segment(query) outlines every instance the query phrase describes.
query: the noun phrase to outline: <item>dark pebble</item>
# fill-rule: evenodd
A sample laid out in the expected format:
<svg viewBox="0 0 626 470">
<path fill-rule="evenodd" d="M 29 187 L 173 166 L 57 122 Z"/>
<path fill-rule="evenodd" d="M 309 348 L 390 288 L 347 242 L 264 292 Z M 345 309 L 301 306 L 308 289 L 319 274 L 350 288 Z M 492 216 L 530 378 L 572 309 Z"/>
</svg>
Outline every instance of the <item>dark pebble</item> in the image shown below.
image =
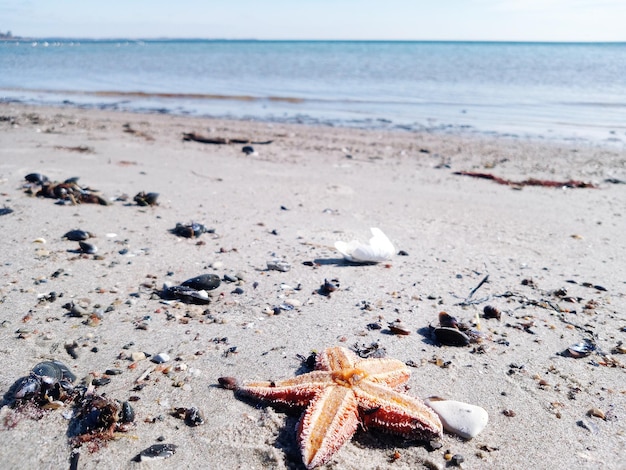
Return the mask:
<svg viewBox="0 0 626 470">
<path fill-rule="evenodd" d="M 63 237 L 71 241 L 83 241 L 89 239 L 92 235 L 88 232 L 83 230 L 77 229 L 76 230 L 72 230 L 65 233 Z"/>
<path fill-rule="evenodd" d="M 400 256 L 409 256 L 408 252 L 405 251 L 405 250 L 402 250 L 398 251 L 397 255 Z"/>
<path fill-rule="evenodd" d="M 173 456 L 176 451 L 177 446 L 173 444 L 155 444 L 140 452 L 134 459 L 135 461 L 140 462 L 161 459 L 165 459 Z"/>
<path fill-rule="evenodd" d="M 243 294 L 244 292 L 244 290 L 240 287 L 235 288 L 231 293 L 234 294 Z"/>
<path fill-rule="evenodd" d="M 97 378 L 93 379 L 92 384 L 97 387 L 109 384 L 112 381 L 110 380 L 112 379 L 103 377 L 101 378 Z"/>
<path fill-rule="evenodd" d="M 180 285 L 196 290 L 204 290 L 206 291 L 216 289 L 220 284 L 220 279 L 218 275 L 214 274 L 203 274 L 187 280 Z"/>
<path fill-rule="evenodd" d="M 122 374 L 122 370 L 120 369 L 107 369 L 105 372 L 106 375 L 118 375 Z"/>
<path fill-rule="evenodd" d="M 454 454 L 451 459 L 449 463 L 453 466 L 461 466 L 465 459 L 464 458 L 461 454 Z"/>
<path fill-rule="evenodd" d="M 251 146 L 245 146 L 243 147 L 242 148 L 242 152 L 246 154 L 247 155 L 253 154 L 255 151 L 253 147 Z"/>
</svg>

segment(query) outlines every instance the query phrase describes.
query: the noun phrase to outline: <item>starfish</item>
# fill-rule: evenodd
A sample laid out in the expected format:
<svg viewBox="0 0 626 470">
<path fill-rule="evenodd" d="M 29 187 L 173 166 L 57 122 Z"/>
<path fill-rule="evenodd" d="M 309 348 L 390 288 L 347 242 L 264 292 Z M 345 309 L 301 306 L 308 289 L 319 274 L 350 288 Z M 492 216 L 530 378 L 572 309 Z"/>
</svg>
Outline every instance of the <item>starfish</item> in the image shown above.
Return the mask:
<svg viewBox="0 0 626 470">
<path fill-rule="evenodd" d="M 364 428 L 374 427 L 410 438 L 430 439 L 442 435 L 442 425 L 438 416 L 419 399 L 398 391 L 398 387 L 409 379 L 410 371 L 404 363 L 395 359 L 361 359 L 348 349 L 341 347 L 333 347 L 325 350 L 317 356 L 315 371 L 280 381 L 251 382 L 240 385 L 235 382 L 230 387 L 240 394 L 272 403 L 305 408 L 296 428 L 298 440 L 304 464 L 308 470 L 324 464 L 354 435 L 360 423 Z"/>
</svg>

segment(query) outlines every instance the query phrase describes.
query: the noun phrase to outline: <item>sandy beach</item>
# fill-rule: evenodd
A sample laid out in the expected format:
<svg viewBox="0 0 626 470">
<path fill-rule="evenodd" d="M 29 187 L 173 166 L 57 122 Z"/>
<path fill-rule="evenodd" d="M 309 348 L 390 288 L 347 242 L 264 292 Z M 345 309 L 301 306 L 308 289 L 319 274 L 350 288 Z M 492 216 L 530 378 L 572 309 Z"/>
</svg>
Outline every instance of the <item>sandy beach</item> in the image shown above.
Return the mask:
<svg viewBox="0 0 626 470">
<path fill-rule="evenodd" d="M 519 139 L 324 127 L 0 104 L 0 254 L 0 342 L 2 407 L 0 411 L 0 452 L 4 469 L 69 468 L 72 449 L 68 428 L 72 406 L 51 410 L 36 419 L 12 406 L 11 386 L 41 361 L 61 360 L 80 380 L 102 378 L 108 369 L 121 370 L 95 392 L 120 401 L 130 400 L 137 417 L 127 431 L 96 449 L 87 443 L 80 446 L 77 469 L 192 468 L 304 469 L 294 429 L 300 415 L 244 400 L 218 385 L 219 376 L 242 380 L 280 380 L 304 372 L 303 358 L 336 345 L 362 352 L 376 349 L 411 366 L 408 394 L 422 398 L 437 396 L 481 406 L 490 414 L 486 429 L 469 441 L 445 432 L 439 448 L 362 428 L 324 467 L 330 469 L 449 468 L 445 453 L 463 456 L 462 468 L 623 469 L 626 450 L 626 258 L 626 149 Z M 97 190 L 109 204 L 63 204 L 27 193 L 25 175 L 37 172 L 56 182 L 79 176 L 79 185 Z M 382 264 L 348 264 L 334 247 L 335 240 L 369 239 L 371 226 L 381 228 L 401 254 Z M 223 280 L 206 306 L 159 298 L 164 283 L 175 286 L 192 277 L 213 272 Z M 480 342 L 463 347 L 440 345 L 431 334 L 442 310 L 480 331 Z M 586 182 L 593 187 L 579 188 L 499 184 L 491 180 L 460 175 L 456 172 L 486 173 L 517 183 L 529 180 Z M 169 459 L 140 464 L 131 460 L 142 450 L 159 442 L 175 444 L 178 451 Z M 62 237 L 73 228 L 91 232 L 96 254 L 81 253 L 77 242 Z M 171 412 L 178 407 L 197 407 L 204 417 L 204 424 L 191 427 Z M 209 231 L 191 239 L 171 233 L 177 224 L 202 223 Z M 566 352 L 568 348 L 589 339 L 596 349 L 577 359 Z M 159 193 L 157 206 L 140 206 L 132 200 L 140 191 Z M 265 142 L 213 144 L 182 140 L 186 132 L 215 140 Z M 394 335 L 387 324 L 400 319 L 410 334 Z M 267 263 L 275 258 L 290 264 L 287 271 L 269 270 Z M 72 302 L 86 311 L 83 317 L 71 316 L 64 305 Z M 487 305 L 500 309 L 501 319 L 482 318 Z M 326 279 L 338 288 L 328 296 L 319 291 Z M 149 358 L 164 352 L 172 359 L 158 366 Z M 241 152 L 244 145 L 255 147 L 253 155 Z"/>
</svg>

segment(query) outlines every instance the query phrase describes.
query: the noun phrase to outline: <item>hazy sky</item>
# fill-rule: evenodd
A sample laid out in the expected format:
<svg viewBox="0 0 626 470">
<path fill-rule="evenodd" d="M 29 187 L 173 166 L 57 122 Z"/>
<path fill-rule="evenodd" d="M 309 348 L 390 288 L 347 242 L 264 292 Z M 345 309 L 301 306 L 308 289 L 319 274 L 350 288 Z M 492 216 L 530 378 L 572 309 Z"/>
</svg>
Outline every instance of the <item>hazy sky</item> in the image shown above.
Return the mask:
<svg viewBox="0 0 626 470">
<path fill-rule="evenodd" d="M 15 35 L 35 37 L 152 38 L 159 37 L 182 38 L 332 39 L 449 40 L 580 41 L 626 41 L 626 0 L 221 0 L 114 0 L 100 1 L 78 0 L 0 0 L 0 32 L 10 31 Z"/>
</svg>

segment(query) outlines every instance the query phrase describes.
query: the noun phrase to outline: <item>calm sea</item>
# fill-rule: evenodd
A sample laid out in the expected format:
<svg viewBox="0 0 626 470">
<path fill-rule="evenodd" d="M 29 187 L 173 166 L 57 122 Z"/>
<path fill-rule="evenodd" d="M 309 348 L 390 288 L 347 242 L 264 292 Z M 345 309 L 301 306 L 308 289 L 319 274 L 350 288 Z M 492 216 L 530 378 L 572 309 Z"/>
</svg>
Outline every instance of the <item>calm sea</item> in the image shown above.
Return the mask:
<svg viewBox="0 0 626 470">
<path fill-rule="evenodd" d="M 548 139 L 580 139 L 626 146 L 626 43 L 578 44 L 527 43 L 286 41 L 212 41 L 208 40 L 100 41 L 37 40 L 37 42 L 0 42 L 0 100 L 42 104 L 62 104 L 139 111 L 351 126 L 458 131 L 538 137 Z"/>
</svg>

